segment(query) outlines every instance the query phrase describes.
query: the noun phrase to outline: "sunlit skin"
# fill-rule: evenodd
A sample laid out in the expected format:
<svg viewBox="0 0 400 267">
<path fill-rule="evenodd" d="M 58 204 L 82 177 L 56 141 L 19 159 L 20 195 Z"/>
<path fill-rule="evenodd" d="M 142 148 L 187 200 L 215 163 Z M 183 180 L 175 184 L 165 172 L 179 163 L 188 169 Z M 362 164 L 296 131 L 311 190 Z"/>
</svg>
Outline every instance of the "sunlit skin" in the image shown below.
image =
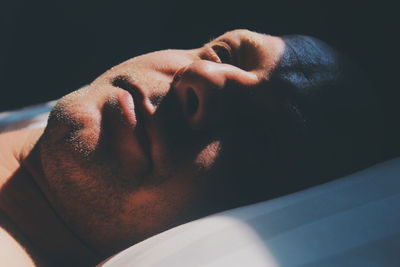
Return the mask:
<svg viewBox="0 0 400 267">
<path fill-rule="evenodd" d="M 229 201 L 236 193 L 234 185 L 220 186 L 233 178 L 232 173 L 246 169 L 254 147 L 261 146 L 263 126 L 258 132 L 256 123 L 262 122 L 262 113 L 268 111 L 268 80 L 284 50 L 284 43 L 280 38 L 243 30 L 237 30 L 226 33 L 197 49 L 187 50 L 167 50 L 150 53 L 130 59 L 110 69 L 87 86 L 60 99 L 51 114 L 46 130 L 24 131 L 25 141 L 19 143 L 18 148 L 9 145 L 1 153 L 1 157 L 13 159 L 5 161 L 1 170 L 3 192 L 18 169 L 23 180 L 30 179 L 39 187 L 30 190 L 40 192 L 49 206 L 36 212 L 58 217 L 54 229 L 65 227 L 70 235 L 61 236 L 71 244 L 77 242 L 89 252 L 101 258 L 183 222 L 229 207 Z M 27 231 L 28 227 L 9 211 L 17 204 L 9 200 L 0 202 L 1 208 L 18 227 L 21 232 Z M 43 228 L 52 228 L 38 215 L 35 222 L 41 221 Z M 42 245 L 44 251 L 50 247 L 45 241 L 32 240 Z M 22 133 L 9 133 L 8 139 Z M 2 134 L 1 139 L 6 147 L 6 137 Z M 26 247 L 20 239 L 15 238 L 22 247 Z M 34 206 L 35 197 L 27 207 Z M 30 255 L 35 253 L 27 249 Z"/>
<path fill-rule="evenodd" d="M 60 212 L 79 235 L 83 236 L 98 249 L 102 251 L 127 243 L 140 240 L 186 218 L 198 206 L 202 208 L 207 197 L 207 173 L 219 156 L 224 136 L 223 126 L 221 136 L 216 130 L 216 124 L 224 124 L 223 120 L 236 115 L 235 110 L 224 110 L 223 102 L 230 97 L 229 88 L 225 88 L 226 83 L 233 81 L 243 87 L 241 92 L 233 97 L 247 96 L 252 89 L 255 93 L 251 97 L 263 97 L 255 89 L 261 87 L 283 50 L 283 44 L 279 38 L 243 31 L 236 31 L 228 33 L 199 49 L 185 51 L 181 50 L 169 50 L 152 53 L 131 59 L 113 68 L 98 78 L 86 88 L 71 94 L 60 100 L 51 117 L 48 129 L 44 135 L 42 149 L 43 166 L 46 179 L 40 179 L 39 183 Z M 238 62 L 237 66 L 220 63 L 210 47 L 222 41 L 228 42 Z M 129 112 L 123 103 L 132 97 L 120 87 L 133 88 L 135 110 L 141 112 L 141 119 L 130 118 Z M 198 103 L 194 114 L 187 114 L 188 89 L 195 92 Z M 129 85 L 116 84 L 120 78 Z M 99 212 L 88 212 L 87 206 L 97 210 Z M 236 108 L 246 112 L 246 108 L 235 106 L 228 108 Z M 148 138 L 139 138 L 143 130 Z M 248 57 L 255 57 L 252 67 Z M 217 99 L 216 92 L 222 94 L 222 99 Z M 158 103 L 151 101 L 153 97 L 158 97 Z M 242 63 L 248 70 L 240 69 Z M 72 134 L 71 128 L 78 128 Z M 177 135 L 181 140 L 173 140 Z M 56 169 L 52 166 L 58 161 Z"/>
</svg>

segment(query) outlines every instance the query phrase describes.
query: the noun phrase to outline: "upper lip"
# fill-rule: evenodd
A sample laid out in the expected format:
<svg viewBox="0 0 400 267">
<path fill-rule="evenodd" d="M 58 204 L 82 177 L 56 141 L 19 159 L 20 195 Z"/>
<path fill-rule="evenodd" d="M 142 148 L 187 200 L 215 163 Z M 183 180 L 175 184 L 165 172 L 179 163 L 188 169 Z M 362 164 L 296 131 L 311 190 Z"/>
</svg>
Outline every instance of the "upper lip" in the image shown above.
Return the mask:
<svg viewBox="0 0 400 267">
<path fill-rule="evenodd" d="M 151 161 L 151 144 L 149 134 L 146 128 L 146 122 L 140 108 L 137 108 L 138 105 L 135 102 L 135 110 L 137 122 L 137 124 L 135 128 L 135 134 L 142 149 L 150 161 Z"/>
</svg>

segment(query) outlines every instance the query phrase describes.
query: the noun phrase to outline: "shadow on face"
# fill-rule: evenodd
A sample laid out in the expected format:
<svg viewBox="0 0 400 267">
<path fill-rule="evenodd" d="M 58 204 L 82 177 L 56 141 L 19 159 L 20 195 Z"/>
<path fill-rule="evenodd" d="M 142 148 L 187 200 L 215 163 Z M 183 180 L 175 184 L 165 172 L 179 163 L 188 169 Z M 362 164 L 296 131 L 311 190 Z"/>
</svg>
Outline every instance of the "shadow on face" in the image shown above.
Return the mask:
<svg viewBox="0 0 400 267">
<path fill-rule="evenodd" d="M 200 48 L 191 50 L 169 50 L 150 53 L 124 62 L 103 74 L 87 87 L 61 99 L 50 115 L 49 123 L 41 142 L 43 168 L 45 176 L 39 183 L 60 215 L 76 233 L 97 250 L 107 253 L 134 243 L 185 221 L 217 211 L 271 198 L 333 179 L 379 160 L 379 110 L 370 88 L 359 70 L 349 61 L 322 42 L 306 36 L 274 37 L 244 30 L 239 30 L 224 34 Z"/>
</svg>

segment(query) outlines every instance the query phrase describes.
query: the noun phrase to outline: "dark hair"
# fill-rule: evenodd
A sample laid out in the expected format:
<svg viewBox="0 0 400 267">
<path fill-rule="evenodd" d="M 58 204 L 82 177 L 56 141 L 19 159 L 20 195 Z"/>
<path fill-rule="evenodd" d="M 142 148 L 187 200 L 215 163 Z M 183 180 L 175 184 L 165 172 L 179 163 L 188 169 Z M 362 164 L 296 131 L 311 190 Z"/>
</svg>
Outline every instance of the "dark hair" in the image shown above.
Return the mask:
<svg viewBox="0 0 400 267">
<path fill-rule="evenodd" d="M 226 208 L 257 202 L 300 190 L 338 178 L 383 160 L 383 127 L 381 106 L 368 80 L 356 64 L 323 42 L 312 37 L 297 35 L 283 36 L 285 49 L 280 60 L 263 88 L 265 95 L 261 102 L 263 106 L 257 114 L 261 116 L 256 118 L 257 123 L 251 120 L 242 128 L 243 138 L 239 135 L 231 147 L 234 151 L 225 151 L 226 155 L 240 156 L 240 164 L 232 164 L 226 167 L 231 170 L 225 179 L 216 179 L 220 184 L 216 185 L 216 192 L 226 192 L 222 204 Z"/>
<path fill-rule="evenodd" d="M 382 160 L 382 113 L 380 104 L 369 82 L 359 67 L 347 58 L 323 42 L 312 37 L 297 35 L 283 36 L 285 44 L 285 51 L 270 80 L 271 91 L 278 104 L 273 113 L 274 126 L 280 172 L 285 176 L 291 178 L 295 175 L 296 180 L 290 180 L 294 187 L 301 187 L 321 183 L 344 175 L 365 167 Z M 297 178 L 301 185 L 296 185 Z"/>
</svg>

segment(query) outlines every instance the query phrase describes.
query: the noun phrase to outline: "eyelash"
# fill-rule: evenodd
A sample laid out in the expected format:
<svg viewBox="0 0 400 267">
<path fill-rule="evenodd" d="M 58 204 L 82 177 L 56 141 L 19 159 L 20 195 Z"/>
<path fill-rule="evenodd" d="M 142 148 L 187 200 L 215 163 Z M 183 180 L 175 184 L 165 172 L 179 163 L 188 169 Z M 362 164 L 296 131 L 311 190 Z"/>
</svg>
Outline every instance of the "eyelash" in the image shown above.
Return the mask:
<svg viewBox="0 0 400 267">
<path fill-rule="evenodd" d="M 206 56 L 208 60 L 218 63 L 232 64 L 233 66 L 233 58 L 231 48 L 227 43 L 221 41 L 211 45 L 210 45 L 206 51 Z M 222 62 L 220 56 L 218 56 L 218 52 L 217 49 L 223 49 L 220 51 L 226 52 L 228 55 L 228 62 Z"/>
</svg>

